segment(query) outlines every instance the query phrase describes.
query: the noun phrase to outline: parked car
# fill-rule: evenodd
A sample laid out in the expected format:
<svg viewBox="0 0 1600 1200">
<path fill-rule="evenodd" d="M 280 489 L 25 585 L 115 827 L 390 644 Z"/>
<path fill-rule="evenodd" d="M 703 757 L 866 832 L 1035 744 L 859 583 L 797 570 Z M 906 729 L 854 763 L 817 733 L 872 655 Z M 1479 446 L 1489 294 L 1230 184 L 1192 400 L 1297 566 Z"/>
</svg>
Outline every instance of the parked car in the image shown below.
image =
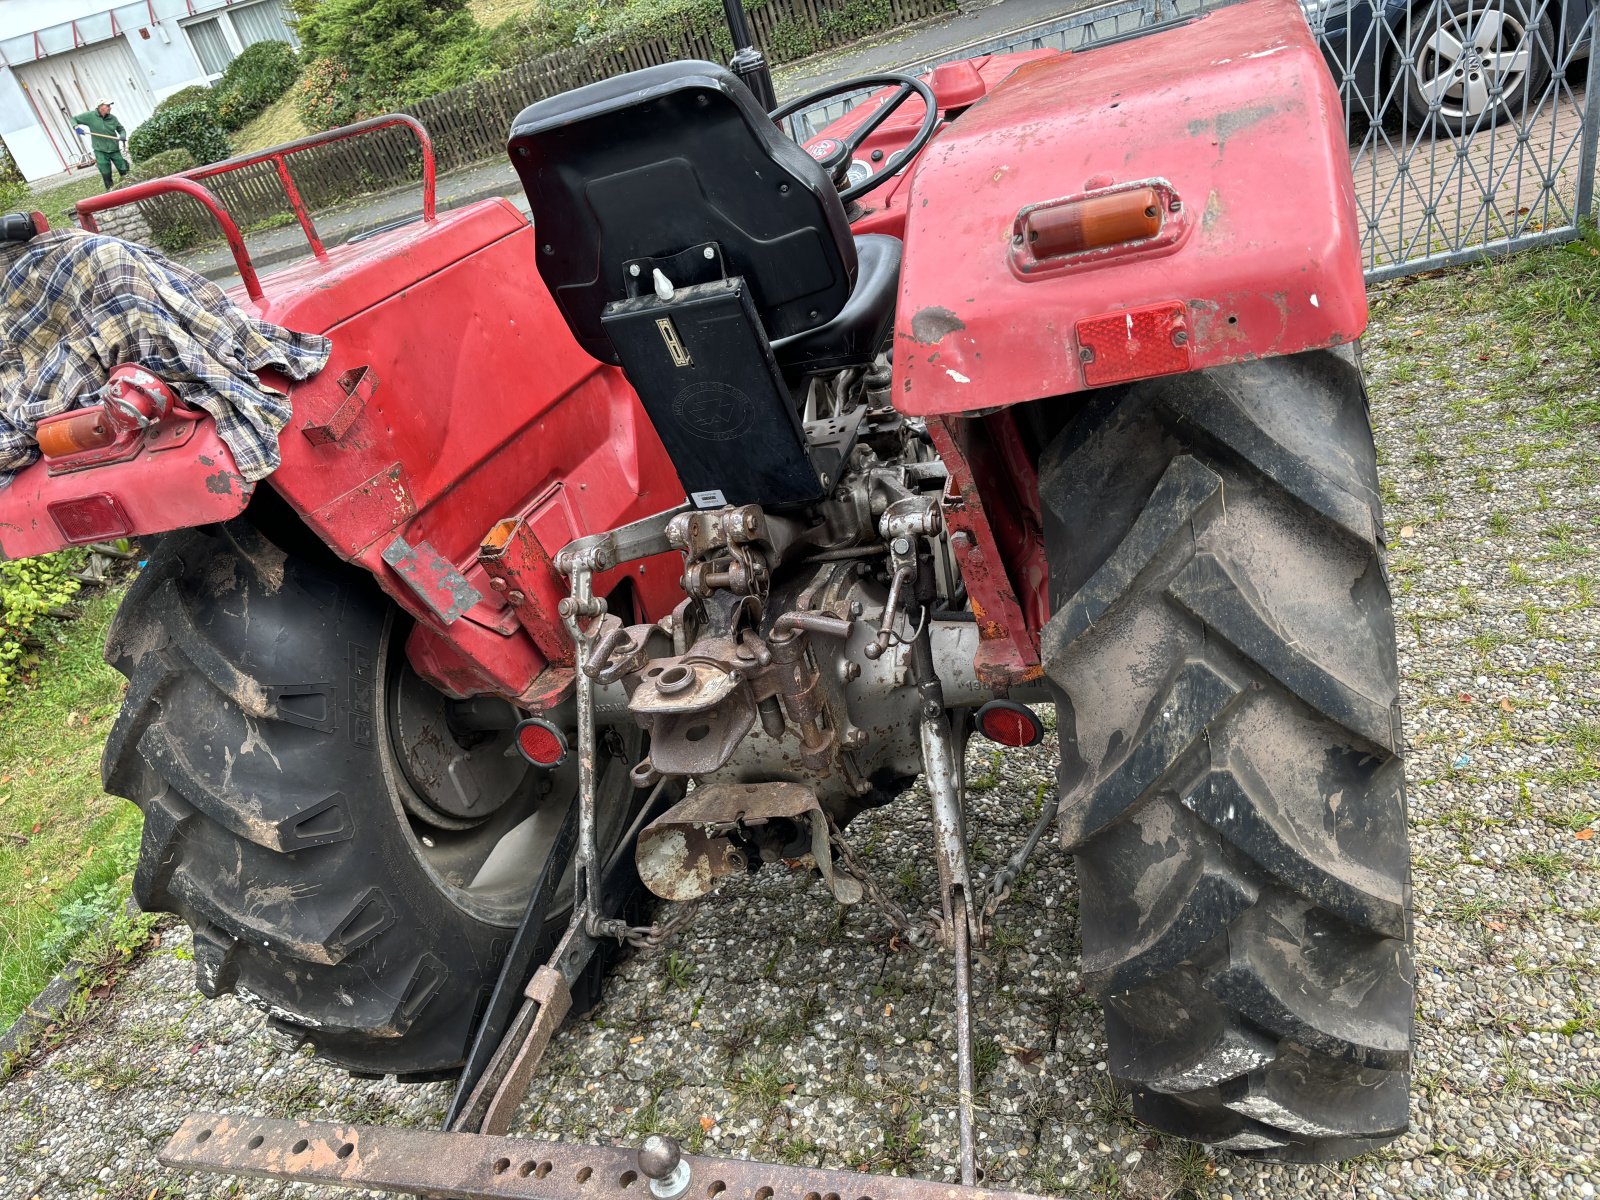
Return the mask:
<svg viewBox="0 0 1600 1200">
<path fill-rule="evenodd" d="M 1400 117 L 1414 129 L 1431 121 L 1456 134 L 1487 127 L 1536 105 L 1554 70 L 1586 55 L 1592 38 L 1584 31 L 1594 0 L 1300 0 L 1346 102 L 1347 117 L 1377 123 Z"/>
</svg>

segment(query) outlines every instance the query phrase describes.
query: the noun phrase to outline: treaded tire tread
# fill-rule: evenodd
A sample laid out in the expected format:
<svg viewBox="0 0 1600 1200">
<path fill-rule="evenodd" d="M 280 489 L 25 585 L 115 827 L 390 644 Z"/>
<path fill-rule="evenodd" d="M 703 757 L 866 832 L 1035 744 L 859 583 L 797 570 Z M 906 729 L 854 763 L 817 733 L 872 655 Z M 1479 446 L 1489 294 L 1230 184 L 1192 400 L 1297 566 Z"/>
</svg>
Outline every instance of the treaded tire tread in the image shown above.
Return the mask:
<svg viewBox="0 0 1600 1200">
<path fill-rule="evenodd" d="M 460 1069 L 476 1017 L 495 979 L 515 923 L 466 911 L 449 900 L 413 851 L 380 759 L 381 678 L 392 605 L 362 573 L 339 564 L 286 556 L 247 524 L 239 523 L 161 537 L 107 635 L 106 658 L 131 681 L 101 762 L 106 788 L 139 804 L 146 818 L 133 892 L 141 908 L 177 913 L 193 927 L 197 985 L 207 997 L 231 992 L 268 1013 L 274 1030 L 354 1072 L 416 1080 L 449 1077 Z M 592 1004 L 599 980 L 594 975 L 574 1007 Z"/>
<path fill-rule="evenodd" d="M 1040 484 L 1054 613 L 1043 634 L 1044 667 L 1057 694 L 1062 745 L 1062 840 L 1078 861 L 1085 978 L 1106 1008 L 1109 1068 L 1132 1091 L 1135 1114 L 1155 1128 L 1259 1157 L 1328 1162 L 1378 1146 L 1406 1128 L 1412 1015 L 1407 837 L 1397 713 L 1398 680 L 1392 612 L 1383 565 L 1376 461 L 1358 362 L 1325 350 L 1096 392 L 1040 459 Z"/>
</svg>

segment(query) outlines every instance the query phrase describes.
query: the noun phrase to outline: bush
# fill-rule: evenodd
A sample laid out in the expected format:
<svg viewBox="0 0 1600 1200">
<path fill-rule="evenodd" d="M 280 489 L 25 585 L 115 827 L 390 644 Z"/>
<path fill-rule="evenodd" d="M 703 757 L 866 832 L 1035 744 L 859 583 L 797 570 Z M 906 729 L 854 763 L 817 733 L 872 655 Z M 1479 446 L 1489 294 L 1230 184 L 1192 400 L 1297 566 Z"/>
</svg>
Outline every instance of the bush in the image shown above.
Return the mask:
<svg viewBox="0 0 1600 1200">
<path fill-rule="evenodd" d="M 158 114 L 195 104 L 199 104 L 215 110 L 217 98 L 212 88 L 204 84 L 185 87 L 165 98 L 156 105 L 153 113 Z"/>
<path fill-rule="evenodd" d="M 129 140 L 129 150 L 136 161 L 142 161 L 175 148 L 185 148 L 198 164 L 212 163 L 229 157 L 231 150 L 226 134 L 219 123 L 215 112 L 208 105 L 188 104 L 157 113 L 134 130 Z"/>
<path fill-rule="evenodd" d="M 195 167 L 197 163 L 191 152 L 180 146 L 160 153 L 134 163 L 128 175 L 118 186 L 155 179 L 177 174 Z"/>
<path fill-rule="evenodd" d="M 25 560 L 0 561 L 0 697 L 38 662 L 35 627 L 49 612 L 66 604 L 81 587 L 72 574 L 82 566 L 82 551 L 65 551 L 57 554 Z"/>
<path fill-rule="evenodd" d="M 296 28 L 308 58 L 331 63 L 296 98 L 303 120 L 319 128 L 392 109 L 412 98 L 411 81 L 435 71 L 443 55 L 459 65 L 449 75 L 458 74 L 462 59 L 451 51 L 458 43 L 482 36 L 464 0 L 324 0 L 313 7 L 297 6 L 302 14 Z"/>
<path fill-rule="evenodd" d="M 233 60 L 215 87 L 216 107 L 220 122 L 229 131 L 237 130 L 281 97 L 295 82 L 300 70 L 299 60 L 290 45 L 279 41 L 266 41 L 252 44 Z"/>
<path fill-rule="evenodd" d="M 343 63 L 333 59 L 321 59 L 312 62 L 306 67 L 294 89 L 296 111 L 307 127 L 314 130 L 328 129 L 354 121 L 361 115 L 350 89 L 350 73 Z"/>
<path fill-rule="evenodd" d="M 0 211 L 7 212 L 32 208 L 31 192 L 3 144 L 0 144 Z"/>
</svg>

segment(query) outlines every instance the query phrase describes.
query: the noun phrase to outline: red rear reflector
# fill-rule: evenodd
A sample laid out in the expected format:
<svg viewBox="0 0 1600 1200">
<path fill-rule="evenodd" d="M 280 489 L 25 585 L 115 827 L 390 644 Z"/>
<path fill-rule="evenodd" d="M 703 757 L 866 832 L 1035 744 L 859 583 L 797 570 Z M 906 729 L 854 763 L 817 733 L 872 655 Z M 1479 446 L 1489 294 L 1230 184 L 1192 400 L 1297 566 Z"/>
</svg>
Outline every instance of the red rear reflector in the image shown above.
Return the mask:
<svg viewBox="0 0 1600 1200">
<path fill-rule="evenodd" d="M 1171 301 L 1080 320 L 1075 326 L 1085 381 L 1090 387 L 1189 371 L 1191 350 L 1184 305 L 1179 301 Z"/>
<path fill-rule="evenodd" d="M 109 494 L 102 493 L 71 500 L 58 501 L 48 505 L 48 512 L 67 544 L 80 544 L 112 540 L 129 535 L 133 532 L 131 522 L 117 499 Z"/>
<path fill-rule="evenodd" d="M 982 706 L 975 717 L 978 731 L 991 740 L 1010 747 L 1023 747 L 1037 744 L 1043 737 L 1043 725 L 1037 715 L 1026 706 L 1009 700 L 995 699 Z"/>
<path fill-rule="evenodd" d="M 530 718 L 521 722 L 516 729 L 516 744 L 521 755 L 533 765 L 548 769 L 559 765 L 567 756 L 568 746 L 566 737 L 555 725 L 538 718 Z"/>
</svg>

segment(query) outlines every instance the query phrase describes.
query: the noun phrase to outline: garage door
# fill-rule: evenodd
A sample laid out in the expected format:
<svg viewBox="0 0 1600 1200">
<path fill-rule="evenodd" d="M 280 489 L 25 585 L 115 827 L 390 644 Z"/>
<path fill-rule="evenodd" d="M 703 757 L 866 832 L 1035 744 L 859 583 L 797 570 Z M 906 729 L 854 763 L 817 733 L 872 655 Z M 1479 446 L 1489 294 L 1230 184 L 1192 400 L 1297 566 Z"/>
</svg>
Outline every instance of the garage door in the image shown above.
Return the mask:
<svg viewBox="0 0 1600 1200">
<path fill-rule="evenodd" d="M 88 152 L 88 137 L 79 139 L 72 133 L 71 116 L 89 110 L 100 96 L 114 100 L 114 113 L 130 132 L 151 115 L 155 103 L 125 42 L 119 38 L 104 43 L 13 67 L 58 144 L 65 148 L 76 146 L 84 153 Z"/>
</svg>

